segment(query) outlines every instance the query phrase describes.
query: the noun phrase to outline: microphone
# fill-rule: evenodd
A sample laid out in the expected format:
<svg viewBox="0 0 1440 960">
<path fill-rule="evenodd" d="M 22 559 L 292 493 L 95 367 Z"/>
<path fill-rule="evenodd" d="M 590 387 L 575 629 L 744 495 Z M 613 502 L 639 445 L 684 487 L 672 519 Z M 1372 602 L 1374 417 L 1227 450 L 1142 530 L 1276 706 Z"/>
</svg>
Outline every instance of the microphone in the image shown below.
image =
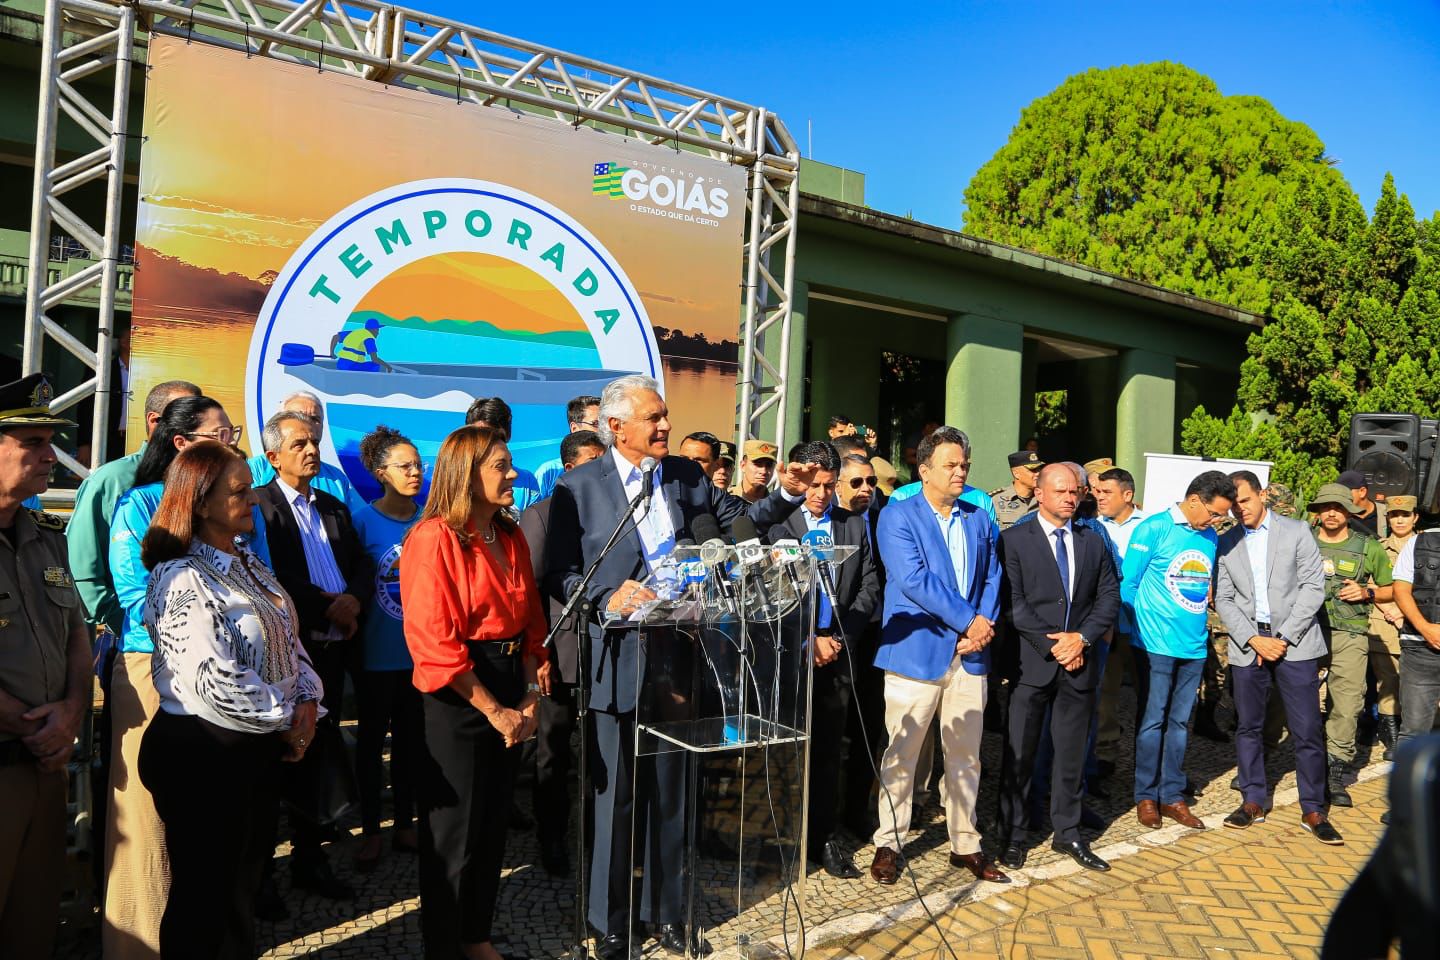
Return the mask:
<svg viewBox="0 0 1440 960">
<path fill-rule="evenodd" d="M 770 560 L 769 552 L 761 542 L 757 528 L 748 516 L 741 515 L 732 522 L 731 528 L 736 541 L 736 551 L 743 570 L 753 577 L 752 583 L 763 607 L 768 607 L 772 605 L 764 583 L 764 569 Z"/>
<path fill-rule="evenodd" d="M 653 457 L 644 457 L 638 467 L 642 472 L 642 481 L 639 490 L 629 503 L 627 514 L 632 514 L 644 502 L 648 514 L 654 474 L 660 463 Z"/>
<path fill-rule="evenodd" d="M 793 538 L 784 538 L 776 541 L 772 546 L 772 562 L 781 569 L 797 599 L 803 594 L 803 588 L 800 582 L 800 578 L 795 569 L 795 565 L 802 562 L 804 558 L 800 548 L 800 543 Z"/>
<path fill-rule="evenodd" d="M 691 531 L 700 545 L 701 561 L 707 572 L 707 578 L 716 583 L 726 613 L 734 613 L 736 609 L 734 589 L 724 569 L 727 551 L 718 522 L 712 514 L 701 514 L 693 519 L 690 524 Z"/>
<path fill-rule="evenodd" d="M 833 611 L 838 611 L 835 595 L 835 588 L 831 573 L 831 561 L 829 557 L 833 556 L 833 538 L 821 530 L 811 530 L 803 536 L 802 543 L 811 547 L 817 561 L 816 566 L 821 588 Z"/>
</svg>

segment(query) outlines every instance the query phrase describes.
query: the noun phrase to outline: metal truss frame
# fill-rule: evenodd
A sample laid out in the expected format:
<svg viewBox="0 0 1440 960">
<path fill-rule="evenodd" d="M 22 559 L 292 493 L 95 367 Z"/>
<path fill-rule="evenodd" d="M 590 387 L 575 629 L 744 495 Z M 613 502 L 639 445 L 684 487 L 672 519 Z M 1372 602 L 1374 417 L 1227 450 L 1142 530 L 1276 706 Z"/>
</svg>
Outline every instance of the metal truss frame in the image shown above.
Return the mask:
<svg viewBox="0 0 1440 960">
<path fill-rule="evenodd" d="M 482 105 L 517 106 L 574 126 L 588 123 L 657 144 L 670 143 L 748 168 L 736 442 L 755 436 L 764 417 L 775 416 L 775 441 L 784 449 L 789 357 L 800 151 L 784 124 L 764 108 L 411 9 L 365 0 L 46 0 L 24 341 L 24 371 L 39 371 L 47 336 L 80 359 L 94 376 L 63 389 L 54 406 L 64 410 L 94 395 L 93 462 L 104 463 L 114 347 L 115 292 L 121 244 L 121 209 L 131 72 L 139 30 L 240 50 L 251 56 L 298 63 L 375 82 L 405 86 Z M 79 341 L 47 316 L 51 309 L 94 285 L 100 287 L 98 335 L 93 345 Z M 72 276 L 53 280 L 47 264 L 52 231 L 57 228 L 80 243 L 97 262 Z M 102 222 L 91 225 L 64 203 L 68 191 L 103 177 L 107 186 Z M 56 161 L 56 132 L 63 119 L 73 123 L 98 146 L 63 164 Z M 96 105 L 95 81 L 113 73 L 109 104 Z M 83 477 L 88 471 L 62 451 L 65 465 Z"/>
</svg>

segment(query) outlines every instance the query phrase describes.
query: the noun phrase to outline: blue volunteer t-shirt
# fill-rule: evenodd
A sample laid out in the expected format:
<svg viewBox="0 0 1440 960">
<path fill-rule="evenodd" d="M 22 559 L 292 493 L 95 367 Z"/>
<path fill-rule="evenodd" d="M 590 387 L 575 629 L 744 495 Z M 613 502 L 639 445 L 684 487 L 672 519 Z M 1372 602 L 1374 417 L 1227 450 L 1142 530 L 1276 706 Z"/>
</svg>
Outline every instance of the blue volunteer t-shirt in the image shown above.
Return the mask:
<svg viewBox="0 0 1440 960">
<path fill-rule="evenodd" d="M 1206 613 L 1216 554 L 1217 535 L 1213 529 L 1194 530 L 1176 505 L 1168 510 L 1143 520 L 1134 531 L 1125 554 L 1121 592 L 1122 603 L 1136 627 L 1132 641 L 1152 653 L 1183 659 L 1204 659 L 1208 640 Z"/>
<path fill-rule="evenodd" d="M 381 513 L 372 505 L 367 505 L 354 514 L 353 521 L 367 554 L 375 566 L 375 592 L 362 628 L 362 653 L 364 669 L 374 671 L 413 670 L 413 662 L 405 641 L 400 596 L 399 563 L 401 544 L 406 532 L 419 518 L 421 512 L 418 505 L 409 521 L 396 521 Z"/>
</svg>

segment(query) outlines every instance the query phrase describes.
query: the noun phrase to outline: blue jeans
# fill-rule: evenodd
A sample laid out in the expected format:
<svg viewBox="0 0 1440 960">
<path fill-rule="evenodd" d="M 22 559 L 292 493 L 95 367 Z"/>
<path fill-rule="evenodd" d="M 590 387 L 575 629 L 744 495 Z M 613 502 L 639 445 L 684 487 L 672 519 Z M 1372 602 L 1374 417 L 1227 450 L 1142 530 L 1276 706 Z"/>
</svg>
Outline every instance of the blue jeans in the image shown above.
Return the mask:
<svg viewBox="0 0 1440 960">
<path fill-rule="evenodd" d="M 1150 652 L 1135 644 L 1132 649 L 1135 658 L 1138 714 L 1135 755 L 1135 801 L 1152 800 L 1162 804 L 1173 804 L 1183 801 L 1186 782 L 1183 765 L 1188 740 L 1188 723 L 1197 695 L 1205 658 L 1183 659 Z"/>
</svg>

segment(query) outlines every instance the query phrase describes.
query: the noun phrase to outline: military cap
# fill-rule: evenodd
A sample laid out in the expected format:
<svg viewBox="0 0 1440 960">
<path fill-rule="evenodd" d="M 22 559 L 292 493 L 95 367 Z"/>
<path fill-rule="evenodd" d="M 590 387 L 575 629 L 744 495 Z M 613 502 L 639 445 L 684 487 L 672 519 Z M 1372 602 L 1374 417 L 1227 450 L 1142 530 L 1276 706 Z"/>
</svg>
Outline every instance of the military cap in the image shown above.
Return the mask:
<svg viewBox="0 0 1440 960">
<path fill-rule="evenodd" d="M 744 443 L 744 455 L 747 460 L 754 461 L 764 459 L 777 460 L 778 449 L 775 444 L 767 441 L 752 439 Z"/>
<path fill-rule="evenodd" d="M 1289 486 L 1278 483 L 1271 483 L 1265 488 L 1264 495 L 1267 507 L 1285 516 L 1293 516 L 1295 512 L 1295 495 Z"/>
<path fill-rule="evenodd" d="M 1109 457 L 1099 457 L 1091 460 L 1083 464 L 1083 468 L 1087 475 L 1104 473 L 1115 466 L 1113 458 Z"/>
<path fill-rule="evenodd" d="M 75 422 L 50 413 L 50 405 L 55 394 L 46 374 L 37 373 L 16 381 L 0 386 L 0 428 L 35 426 L 55 427 L 76 426 Z"/>
<path fill-rule="evenodd" d="M 1024 467 L 1036 471 L 1040 470 L 1045 464 L 1034 450 L 1021 450 L 1009 455 L 1008 460 L 1010 468 Z"/>
<path fill-rule="evenodd" d="M 1403 512 L 1414 513 L 1419 502 L 1415 496 L 1402 495 L 1389 497 L 1386 501 L 1388 513 L 1393 513 L 1397 511 Z"/>
<path fill-rule="evenodd" d="M 1351 500 L 1349 488 L 1337 482 L 1322 485 L 1317 493 L 1308 506 L 1308 511 L 1313 513 L 1328 505 L 1336 505 L 1352 514 L 1357 514 L 1361 511 Z"/>
</svg>

